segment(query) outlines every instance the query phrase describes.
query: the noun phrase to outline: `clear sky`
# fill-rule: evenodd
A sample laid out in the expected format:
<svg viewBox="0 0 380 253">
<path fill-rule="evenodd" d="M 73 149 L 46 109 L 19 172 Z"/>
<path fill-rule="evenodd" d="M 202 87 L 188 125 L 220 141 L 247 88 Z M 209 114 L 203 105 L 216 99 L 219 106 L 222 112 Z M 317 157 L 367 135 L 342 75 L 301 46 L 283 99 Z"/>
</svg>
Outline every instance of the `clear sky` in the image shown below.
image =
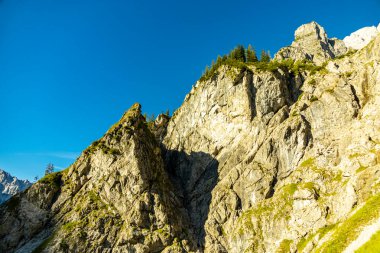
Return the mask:
<svg viewBox="0 0 380 253">
<path fill-rule="evenodd" d="M 0 167 L 18 177 L 30 179 L 37 175 L 41 177 L 46 166 L 51 161 L 58 169 L 67 167 L 93 141 L 100 137 L 134 102 L 141 102 L 144 112 L 157 114 L 168 109 L 172 112 L 180 106 L 186 94 L 200 76 L 205 66 L 218 56 L 228 53 L 236 44 L 252 44 L 258 51 L 265 49 L 275 53 L 278 49 L 291 43 L 295 29 L 302 24 L 315 20 L 325 28 L 329 36 L 341 38 L 364 26 L 377 25 L 380 21 L 380 0 L 346 1 L 299 1 L 258 1 L 252 0 L 216 1 L 194 0 L 190 1 L 166 0 L 155 1 L 103 0 L 0 0 Z"/>
</svg>

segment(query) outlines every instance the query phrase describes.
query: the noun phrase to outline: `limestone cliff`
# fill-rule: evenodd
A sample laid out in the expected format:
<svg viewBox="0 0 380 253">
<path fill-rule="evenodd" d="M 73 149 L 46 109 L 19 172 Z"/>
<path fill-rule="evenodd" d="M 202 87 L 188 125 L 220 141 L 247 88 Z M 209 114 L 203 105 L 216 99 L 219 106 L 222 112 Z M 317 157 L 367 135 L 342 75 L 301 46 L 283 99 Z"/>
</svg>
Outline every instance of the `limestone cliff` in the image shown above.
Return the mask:
<svg viewBox="0 0 380 253">
<path fill-rule="evenodd" d="M 196 83 L 181 106 L 171 118 L 162 115 L 154 122 L 146 122 L 140 111 L 140 106 L 136 104 L 99 140 L 95 142 L 67 169 L 44 178 L 0 207 L 0 252 L 95 252 L 327 252 L 366 252 L 366 248 L 378 245 L 380 228 L 380 34 L 359 51 L 348 51 L 341 41 L 328 39 L 324 29 L 314 22 L 297 29 L 296 36 L 302 36 L 289 48 L 281 49 L 274 62 L 265 67 L 249 63 L 241 67 L 224 64 L 209 78 Z"/>
</svg>

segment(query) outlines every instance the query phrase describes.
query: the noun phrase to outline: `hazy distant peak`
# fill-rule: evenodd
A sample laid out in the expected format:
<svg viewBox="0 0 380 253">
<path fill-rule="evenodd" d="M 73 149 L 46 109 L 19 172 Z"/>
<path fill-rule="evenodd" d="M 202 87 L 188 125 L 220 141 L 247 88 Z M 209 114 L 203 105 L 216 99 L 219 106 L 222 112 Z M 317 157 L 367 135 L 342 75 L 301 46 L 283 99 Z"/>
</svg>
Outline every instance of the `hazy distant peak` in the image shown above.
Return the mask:
<svg viewBox="0 0 380 253">
<path fill-rule="evenodd" d="M 1 169 L 0 170 L 0 203 L 1 203 L 5 201 L 20 191 L 22 191 L 29 187 L 32 183 L 27 180 L 21 180 L 16 177 L 13 176 L 7 172 Z"/>
<path fill-rule="evenodd" d="M 346 36 L 343 40 L 345 44 L 348 48 L 350 48 L 358 50 L 364 47 L 374 38 L 375 38 L 380 31 L 380 22 L 377 27 L 373 26 L 368 27 L 364 27 L 352 33 L 348 36 Z"/>
</svg>

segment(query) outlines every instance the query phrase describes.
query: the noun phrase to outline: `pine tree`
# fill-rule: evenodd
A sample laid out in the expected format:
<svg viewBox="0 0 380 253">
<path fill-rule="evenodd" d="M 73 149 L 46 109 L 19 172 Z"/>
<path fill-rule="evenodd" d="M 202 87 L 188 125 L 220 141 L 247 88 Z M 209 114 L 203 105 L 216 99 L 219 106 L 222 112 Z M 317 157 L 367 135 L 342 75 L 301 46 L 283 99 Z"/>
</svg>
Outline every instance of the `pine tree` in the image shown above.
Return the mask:
<svg viewBox="0 0 380 253">
<path fill-rule="evenodd" d="M 231 51 L 228 56 L 228 58 L 235 59 L 236 59 L 236 50 L 234 49 L 232 50 Z"/>
<path fill-rule="evenodd" d="M 256 62 L 258 61 L 255 50 L 250 44 L 247 49 L 246 56 L 246 62 Z"/>
<path fill-rule="evenodd" d="M 46 168 L 45 171 L 45 175 L 46 175 L 50 174 L 54 172 L 54 165 L 51 163 L 49 163 Z"/>
<path fill-rule="evenodd" d="M 263 50 L 262 49 L 261 54 L 260 61 L 263 62 L 270 62 L 270 53 L 269 51 L 267 52 Z"/>
<path fill-rule="evenodd" d="M 209 75 L 210 70 L 209 66 L 206 66 L 204 71 L 204 75 L 207 75 L 205 76 Z"/>
<path fill-rule="evenodd" d="M 240 45 L 238 45 L 236 49 L 237 50 L 236 57 L 237 55 L 237 60 L 242 62 L 246 62 L 245 50 L 244 46 Z"/>
<path fill-rule="evenodd" d="M 221 56 L 219 55 L 218 55 L 216 63 L 216 65 L 219 65 L 217 66 L 221 65 L 222 61 L 223 61 Z"/>
<path fill-rule="evenodd" d="M 242 62 L 246 62 L 245 51 L 244 47 L 242 45 L 238 45 L 237 47 L 232 50 L 229 56 L 229 58 Z"/>
</svg>

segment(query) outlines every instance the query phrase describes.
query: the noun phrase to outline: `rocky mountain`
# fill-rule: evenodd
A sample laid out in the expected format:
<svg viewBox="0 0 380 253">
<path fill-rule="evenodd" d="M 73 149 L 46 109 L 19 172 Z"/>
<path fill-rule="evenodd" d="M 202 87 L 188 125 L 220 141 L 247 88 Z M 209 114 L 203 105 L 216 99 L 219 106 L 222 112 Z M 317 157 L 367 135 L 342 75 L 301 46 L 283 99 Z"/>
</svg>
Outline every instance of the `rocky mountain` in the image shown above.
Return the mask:
<svg viewBox="0 0 380 253">
<path fill-rule="evenodd" d="M 18 194 L 0 206 L 0 252 L 240 252 L 368 252 L 379 248 L 380 220 L 380 34 L 358 51 L 349 50 L 343 41 L 328 38 L 323 28 L 313 21 L 297 29 L 293 44 L 280 50 L 273 61 L 264 64 L 234 63 L 227 61 L 208 77 L 197 82 L 173 116 L 160 115 L 155 122 L 146 122 L 139 104 L 133 105 L 105 135 L 86 149 L 72 166 L 63 171 L 46 176 L 22 193 Z"/>
<path fill-rule="evenodd" d="M 31 186 L 31 183 L 27 180 L 20 180 L 6 172 L 6 171 L 0 169 L 0 204 L 4 202 L 17 193 L 24 190 L 30 186 Z"/>
</svg>

